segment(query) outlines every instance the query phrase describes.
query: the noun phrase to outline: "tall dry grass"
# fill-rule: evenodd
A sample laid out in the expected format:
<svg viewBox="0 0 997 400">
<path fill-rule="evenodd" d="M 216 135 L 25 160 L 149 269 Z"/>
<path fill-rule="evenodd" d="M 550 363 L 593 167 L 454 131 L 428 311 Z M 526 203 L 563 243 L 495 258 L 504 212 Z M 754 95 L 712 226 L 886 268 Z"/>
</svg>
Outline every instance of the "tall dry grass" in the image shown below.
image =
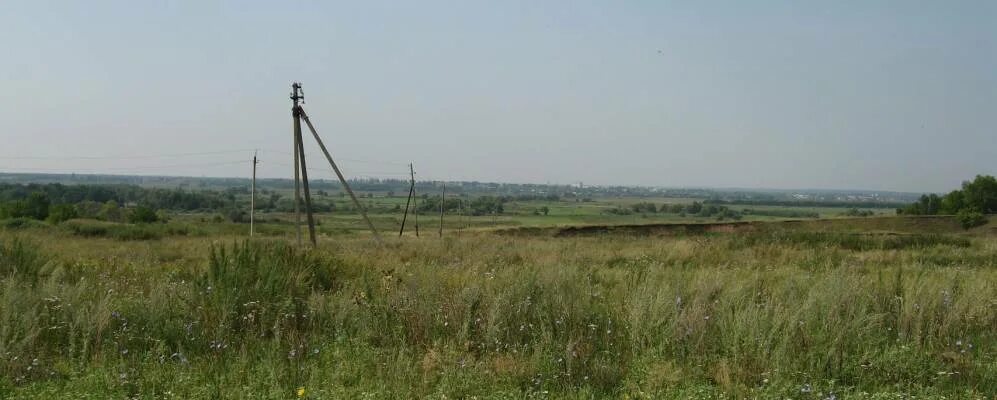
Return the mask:
<svg viewBox="0 0 997 400">
<path fill-rule="evenodd" d="M 993 238 L 840 236 L 835 234 L 761 233 L 669 238 L 503 238 L 474 233 L 461 239 L 396 241 L 381 248 L 357 238 L 327 240 L 319 251 L 299 251 L 279 241 L 219 243 L 198 250 L 192 241 L 160 246 L 97 240 L 46 244 L 38 239 L 0 236 L 0 392 L 12 397 L 275 398 L 290 397 L 300 387 L 312 398 L 430 398 L 629 397 L 633 398 L 746 397 L 823 398 L 883 393 L 974 398 L 992 395 L 997 389 L 997 355 L 994 350 L 997 249 Z M 108 246 L 104 251 L 78 252 L 86 244 Z M 195 258 L 175 252 L 199 252 Z"/>
</svg>

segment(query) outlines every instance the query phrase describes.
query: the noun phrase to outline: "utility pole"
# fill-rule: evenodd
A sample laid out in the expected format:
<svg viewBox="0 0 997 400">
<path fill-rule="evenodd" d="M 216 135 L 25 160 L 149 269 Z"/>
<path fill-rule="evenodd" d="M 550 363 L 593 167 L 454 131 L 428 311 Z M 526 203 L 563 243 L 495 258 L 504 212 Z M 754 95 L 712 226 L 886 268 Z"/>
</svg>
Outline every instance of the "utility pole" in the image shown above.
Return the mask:
<svg viewBox="0 0 997 400">
<path fill-rule="evenodd" d="M 443 182 L 442 187 L 442 192 L 440 206 L 440 218 L 439 235 L 442 239 L 443 233 L 444 212 L 445 206 L 445 182 Z"/>
<path fill-rule="evenodd" d="M 254 155 L 252 165 L 251 197 L 250 216 L 250 237 L 254 237 L 254 225 L 255 203 L 255 192 L 256 171 L 258 162 L 257 157 L 257 152 L 254 151 Z"/>
<path fill-rule="evenodd" d="M 295 124 L 297 128 L 295 132 L 298 147 L 302 180 L 304 192 L 305 207 L 307 220 L 309 231 L 309 238 L 313 247 L 317 246 L 315 227 L 312 209 L 309 185 L 307 171 L 305 155 L 299 122 Z M 301 111 L 299 107 L 299 113 Z"/>
<path fill-rule="evenodd" d="M 410 185 L 410 189 L 403 216 L 403 219 L 401 223 L 401 227 L 399 233 L 399 237 L 401 237 L 404 231 L 405 226 L 407 218 L 408 210 L 414 194 L 414 187 L 415 183 L 414 178 L 414 171 L 413 166 L 410 162 L 409 166 L 410 168 L 410 174 L 411 178 Z"/>
<path fill-rule="evenodd" d="M 301 93 L 301 87 L 300 83 L 294 82 L 292 86 L 291 98 L 293 103 L 292 107 L 293 129 L 292 133 L 293 137 L 293 144 L 292 148 L 294 167 L 294 181 L 295 191 L 294 202 L 295 224 L 297 245 L 300 247 L 301 243 L 301 222 L 299 204 L 301 200 L 300 183 L 300 163 L 298 150 L 299 146 L 300 117 L 299 104 L 299 100 L 303 100 L 303 93 Z"/>
</svg>

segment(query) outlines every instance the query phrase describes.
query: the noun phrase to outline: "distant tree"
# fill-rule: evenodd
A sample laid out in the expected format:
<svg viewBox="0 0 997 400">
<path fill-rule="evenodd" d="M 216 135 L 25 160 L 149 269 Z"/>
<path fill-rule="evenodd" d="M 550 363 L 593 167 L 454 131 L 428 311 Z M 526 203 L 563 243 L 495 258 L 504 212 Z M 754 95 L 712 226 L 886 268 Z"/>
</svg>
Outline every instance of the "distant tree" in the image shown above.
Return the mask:
<svg viewBox="0 0 997 400">
<path fill-rule="evenodd" d="M 60 223 L 64 221 L 78 217 L 77 208 L 70 204 L 58 204 L 50 207 L 47 219 L 50 223 Z"/>
<path fill-rule="evenodd" d="M 923 195 L 916 202 L 897 210 L 897 214 L 920 215 L 933 215 L 941 213 L 948 214 L 957 214 L 965 209 L 985 214 L 997 213 L 997 179 L 988 175 L 977 175 L 973 181 L 963 182 L 962 189 L 953 191 L 940 198 L 937 194 Z"/>
<path fill-rule="evenodd" d="M 685 211 L 690 214 L 697 214 L 701 212 L 703 208 L 703 204 L 695 200 L 692 204 L 685 208 Z"/>
<path fill-rule="evenodd" d="M 986 214 L 997 213 L 997 179 L 993 176 L 985 175 L 977 175 L 973 181 L 963 183 L 962 193 L 963 192 L 964 207 Z"/>
<path fill-rule="evenodd" d="M 43 192 L 33 192 L 28 197 L 25 203 L 25 209 L 26 217 L 38 220 L 43 220 L 47 218 L 49 213 L 50 202 L 48 196 Z"/>
<path fill-rule="evenodd" d="M 99 218 L 103 220 L 115 222 L 120 222 L 122 219 L 122 214 L 119 206 L 117 202 L 113 200 L 107 200 L 101 208 L 99 215 Z"/>
<path fill-rule="evenodd" d="M 955 190 L 942 197 L 941 202 L 940 212 L 946 214 L 952 215 L 956 214 L 965 207 L 964 196 L 962 190 Z"/>
<path fill-rule="evenodd" d="M 89 200 L 85 200 L 75 205 L 77 215 L 81 218 L 98 218 L 101 212 L 102 204 L 98 202 Z"/>
<path fill-rule="evenodd" d="M 247 221 L 247 214 L 244 210 L 236 208 L 230 208 L 224 212 L 224 218 L 232 222 L 237 223 L 242 223 Z"/>
<path fill-rule="evenodd" d="M 543 206 L 540 208 L 540 212 L 545 216 L 547 216 L 548 215 L 550 211 L 549 207 L 545 206 Z"/>
<path fill-rule="evenodd" d="M 631 205 L 632 210 L 636 213 L 653 213 L 657 212 L 657 207 L 653 203 L 645 202 L 636 203 Z"/>
<path fill-rule="evenodd" d="M 155 211 L 150 208 L 143 206 L 139 206 L 134 209 L 128 214 L 128 221 L 131 223 L 152 223 L 158 221 L 158 217 Z"/>
<path fill-rule="evenodd" d="M 865 217 L 872 216 L 874 213 L 870 210 L 861 210 L 857 208 L 853 207 L 844 212 L 843 215 L 847 216 L 856 217 Z"/>
</svg>

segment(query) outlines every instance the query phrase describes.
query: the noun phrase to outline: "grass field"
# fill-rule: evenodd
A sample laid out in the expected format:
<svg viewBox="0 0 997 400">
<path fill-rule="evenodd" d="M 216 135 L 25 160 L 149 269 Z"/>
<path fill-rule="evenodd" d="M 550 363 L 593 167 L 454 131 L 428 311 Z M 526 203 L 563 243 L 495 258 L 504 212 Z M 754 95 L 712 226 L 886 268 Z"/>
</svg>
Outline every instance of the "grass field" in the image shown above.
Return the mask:
<svg viewBox="0 0 997 400">
<path fill-rule="evenodd" d="M 9 227 L 0 232 L 0 398 L 296 398 L 393 398 L 895 398 L 900 394 L 924 398 L 987 398 L 997 393 L 997 312 L 997 240 L 988 226 L 967 234 L 941 219 L 877 218 L 772 224 L 746 232 L 662 236 L 613 234 L 558 238 L 543 234 L 511 236 L 468 230 L 462 236 L 390 238 L 380 247 L 363 234 L 323 234 L 318 250 L 294 250 L 285 225 L 261 226 L 274 234 L 248 243 L 239 225 L 200 223 L 194 220 L 166 225 L 187 227 L 187 233 L 130 237 L 128 233 L 81 235 L 72 228 L 41 226 Z"/>
</svg>

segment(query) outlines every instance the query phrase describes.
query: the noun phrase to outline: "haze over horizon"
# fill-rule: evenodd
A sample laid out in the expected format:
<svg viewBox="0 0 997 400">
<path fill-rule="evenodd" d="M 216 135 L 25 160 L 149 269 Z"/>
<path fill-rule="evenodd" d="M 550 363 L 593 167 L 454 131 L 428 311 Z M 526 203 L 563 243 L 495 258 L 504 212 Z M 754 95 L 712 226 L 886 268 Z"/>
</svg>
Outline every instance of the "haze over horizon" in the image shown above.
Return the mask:
<svg viewBox="0 0 997 400">
<path fill-rule="evenodd" d="M 677 187 L 888 190 L 910 192 L 945 192 L 978 174 L 997 174 L 997 23 L 997 3 L 983 1 L 933 2 L 904 1 L 812 3 L 778 1 L 759 3 L 604 2 L 371 2 L 355 3 L 177 2 L 173 4 L 140 4 L 122 1 L 85 3 L 37 1 L 0 3 L 0 42 L 8 55 L 0 67 L 0 172 L 43 172 L 246 177 L 253 149 L 261 149 L 261 177 L 290 178 L 290 82 L 303 82 L 308 113 L 347 175 L 404 178 L 412 161 L 420 179 Z M 306 137 L 312 178 L 332 179 L 310 138 Z"/>
</svg>

